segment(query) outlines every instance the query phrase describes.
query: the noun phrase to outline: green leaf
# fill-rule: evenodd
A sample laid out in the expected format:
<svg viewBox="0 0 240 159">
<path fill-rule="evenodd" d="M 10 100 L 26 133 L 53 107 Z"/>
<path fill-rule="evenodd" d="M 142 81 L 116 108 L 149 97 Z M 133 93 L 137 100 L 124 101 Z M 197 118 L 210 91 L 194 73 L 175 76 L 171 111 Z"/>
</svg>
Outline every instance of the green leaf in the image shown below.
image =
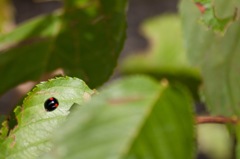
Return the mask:
<svg viewBox="0 0 240 159">
<path fill-rule="evenodd" d="M 239 143 L 240 139 L 240 127 L 239 123 L 238 123 L 235 128 L 237 129 L 235 129 L 236 131 L 236 138 L 237 142 L 236 149 L 236 153 L 235 156 L 236 154 L 236 159 L 240 159 L 240 141 Z"/>
<path fill-rule="evenodd" d="M 179 81 L 184 84 L 189 88 L 197 100 L 198 96 L 198 89 L 201 79 L 199 73 L 197 69 L 192 67 L 189 62 L 187 58 L 186 52 L 183 46 L 183 41 L 181 29 L 181 22 L 179 16 L 172 14 L 161 16 L 152 18 L 147 20 L 142 24 L 141 29 L 144 35 L 148 39 L 150 46 L 146 50 L 136 53 L 130 56 L 123 60 L 120 67 L 121 71 L 125 74 L 137 74 L 142 73 L 151 75 L 157 79 L 166 78 L 172 82 L 175 81 Z"/>
<path fill-rule="evenodd" d="M 192 159 L 194 151 L 194 124 L 191 99 L 186 91 L 181 87 L 176 87 L 168 86 L 165 82 L 161 85 L 157 82 L 143 76 L 137 76 L 123 79 L 108 86 L 98 96 L 94 96 L 81 110 L 74 112 L 67 122 L 63 125 L 64 129 L 55 133 L 55 146 L 50 153 L 40 158 L 59 159 L 63 158 L 74 159 L 94 159 L 98 158 L 103 159 L 144 159 L 148 158 L 175 159 Z"/>
<path fill-rule="evenodd" d="M 24 100 L 22 107 L 18 106 L 14 111 L 17 119 L 18 125 L 16 125 L 14 129 L 10 131 L 9 135 L 5 137 L 4 142 L 0 146 L 0 152 L 4 157 L 4 159 L 9 159 L 13 158 L 22 159 L 31 159 L 36 158 L 40 154 L 49 151 L 53 146 L 50 141 L 51 137 L 55 134 L 56 129 L 66 118 L 69 113 L 70 107 L 75 103 L 81 104 L 90 97 L 91 94 L 93 93 L 82 80 L 76 78 L 64 77 L 59 77 L 37 85 L 28 95 Z M 51 97 L 55 97 L 59 102 L 59 106 L 53 111 L 47 112 L 44 107 L 44 102 Z"/>
<path fill-rule="evenodd" d="M 193 0 L 200 11 L 202 15 L 200 19 L 206 26 L 214 30 L 215 31 L 224 33 L 229 25 L 234 21 L 237 19 L 237 9 L 240 9 L 236 7 L 239 3 L 238 0 L 228 0 L 226 5 L 226 1 L 222 1 L 206 0 Z M 219 15 L 224 17 L 218 17 L 218 15 L 217 11 L 220 12 Z"/>
<path fill-rule="evenodd" d="M 182 0 L 181 4 L 180 9 L 182 16 L 183 29 L 188 56 L 193 66 L 197 66 L 200 68 L 203 78 L 204 83 L 202 87 L 204 96 L 203 99 L 212 114 L 217 115 L 231 116 L 232 115 L 240 115 L 240 97 L 239 99 L 240 91 L 240 79 L 239 72 L 240 64 L 238 59 L 240 59 L 240 31 L 239 27 L 240 23 L 239 20 L 233 23 L 228 29 L 224 35 L 219 35 L 215 34 L 213 30 L 207 30 L 201 25 L 197 21 L 200 14 L 196 7 L 191 0 Z M 227 3 L 222 4 L 222 10 L 225 12 L 229 10 Z"/>
<path fill-rule="evenodd" d="M 92 87 L 96 87 L 104 83 L 112 73 L 117 61 L 118 56 L 121 50 L 125 37 L 126 24 L 125 20 L 126 0 L 118 0 L 110 2 L 106 0 L 96 0 L 83 2 L 82 0 L 76 0 L 74 1 L 66 1 L 65 3 L 64 9 L 49 15 L 40 17 L 25 23 L 10 34 L 0 36 L 0 71 L 1 77 L 0 82 L 5 84 L 0 89 L 0 93 L 2 93 L 8 89 L 18 84 L 28 80 L 38 80 L 44 73 L 48 73 L 62 67 L 65 74 L 78 77 L 82 79 Z"/>
<path fill-rule="evenodd" d="M 4 139 L 8 134 L 9 126 L 8 125 L 8 121 L 6 120 L 6 116 L 5 118 L 1 117 L 1 119 L 0 124 L 1 122 L 0 129 L 0 140 Z"/>
</svg>

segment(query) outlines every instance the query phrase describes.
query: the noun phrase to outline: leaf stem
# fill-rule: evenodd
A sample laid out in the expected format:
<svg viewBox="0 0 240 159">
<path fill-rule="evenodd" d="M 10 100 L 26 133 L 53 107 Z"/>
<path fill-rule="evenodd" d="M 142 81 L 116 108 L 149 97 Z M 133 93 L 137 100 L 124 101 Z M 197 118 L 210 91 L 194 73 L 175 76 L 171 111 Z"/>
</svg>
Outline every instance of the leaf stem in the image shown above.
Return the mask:
<svg viewBox="0 0 240 159">
<path fill-rule="evenodd" d="M 239 121 L 239 119 L 235 117 L 230 117 L 214 116 L 197 116 L 196 118 L 196 122 L 197 124 L 212 123 L 227 124 L 225 123 L 237 124 Z"/>
</svg>

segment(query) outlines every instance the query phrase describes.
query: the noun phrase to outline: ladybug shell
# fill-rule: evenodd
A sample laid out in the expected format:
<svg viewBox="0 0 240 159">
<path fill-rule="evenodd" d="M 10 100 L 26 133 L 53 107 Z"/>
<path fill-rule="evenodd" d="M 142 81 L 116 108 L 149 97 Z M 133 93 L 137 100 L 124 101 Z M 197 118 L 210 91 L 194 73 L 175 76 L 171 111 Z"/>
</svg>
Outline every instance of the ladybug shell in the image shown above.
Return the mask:
<svg viewBox="0 0 240 159">
<path fill-rule="evenodd" d="M 59 103 L 57 99 L 53 97 L 51 97 L 47 99 L 44 104 L 44 107 L 46 111 L 52 111 L 56 109 L 58 107 Z"/>
</svg>

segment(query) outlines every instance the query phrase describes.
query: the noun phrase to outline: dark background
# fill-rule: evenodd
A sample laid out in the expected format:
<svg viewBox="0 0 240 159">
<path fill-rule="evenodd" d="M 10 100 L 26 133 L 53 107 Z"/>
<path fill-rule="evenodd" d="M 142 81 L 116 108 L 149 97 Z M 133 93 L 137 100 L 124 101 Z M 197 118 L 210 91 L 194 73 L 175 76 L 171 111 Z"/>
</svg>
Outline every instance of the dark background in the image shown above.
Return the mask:
<svg viewBox="0 0 240 159">
<path fill-rule="evenodd" d="M 140 34 L 138 29 L 142 22 L 146 19 L 163 13 L 176 12 L 177 12 L 177 6 L 178 0 L 129 0 L 129 6 L 127 16 L 128 27 L 127 32 L 127 37 L 125 45 L 122 53 L 121 56 L 125 55 L 129 52 L 133 52 L 134 51 L 145 48 L 147 46 L 147 42 Z M 34 0 L 12 0 L 15 8 L 15 22 L 18 24 L 23 22 L 24 21 L 34 17 L 38 15 L 43 14 L 49 13 L 58 8 L 62 6 L 60 1 L 56 1 L 44 2 L 44 0 L 41 1 L 43 2 L 34 2 Z"/>
</svg>

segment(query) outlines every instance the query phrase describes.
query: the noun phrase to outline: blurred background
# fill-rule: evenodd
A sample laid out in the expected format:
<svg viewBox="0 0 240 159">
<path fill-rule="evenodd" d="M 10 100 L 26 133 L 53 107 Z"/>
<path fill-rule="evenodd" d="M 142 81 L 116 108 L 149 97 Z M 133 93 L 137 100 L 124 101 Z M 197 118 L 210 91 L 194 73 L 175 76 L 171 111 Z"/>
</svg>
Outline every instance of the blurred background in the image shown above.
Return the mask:
<svg viewBox="0 0 240 159">
<path fill-rule="evenodd" d="M 160 28 L 169 27 L 174 27 L 179 28 L 178 24 L 172 23 L 172 21 L 167 22 L 169 18 L 176 19 L 172 14 L 177 13 L 178 0 L 129 0 L 129 7 L 127 13 L 127 21 L 128 25 L 127 32 L 127 37 L 121 54 L 119 60 L 119 64 L 112 78 L 115 78 L 121 75 L 121 72 L 129 73 L 129 68 L 125 68 L 122 65 L 126 58 L 132 54 L 138 54 L 155 51 L 148 48 L 153 48 L 154 42 L 154 33 L 148 32 L 148 24 L 152 23 L 152 27 L 155 25 L 154 18 L 157 20 L 160 15 L 171 15 L 166 21 L 167 26 L 163 26 Z M 4 27 L 1 28 L 0 33 L 5 33 L 11 31 L 13 28 L 27 20 L 39 15 L 49 13 L 61 7 L 62 5 L 60 1 L 48 0 L 0 0 L 0 12 L 3 16 L 0 17 L 0 25 L 2 26 L 2 21 L 5 21 Z M 199 149 L 197 159 L 232 159 L 232 140 L 225 126 L 216 124 L 206 124 L 204 125 L 199 125 L 197 130 L 198 134 L 197 140 Z M 34 82 L 28 82 L 13 89 L 0 97 L 0 114 L 8 114 L 19 101 L 35 84 Z M 196 95 L 196 112 L 200 114 L 206 113 L 203 105 Z M 194 78 L 195 82 L 191 88 L 193 92 L 195 92 L 200 82 L 199 77 L 195 77 L 194 72 L 191 78 Z M 181 56 L 179 61 L 185 61 L 185 56 Z M 190 77 L 186 77 L 180 80 L 186 81 Z M 168 45 L 168 42 L 161 42 L 164 44 Z M 164 36 L 168 36 L 168 32 L 166 32 Z M 172 43 L 168 48 L 172 48 Z M 171 38 L 169 41 L 173 43 Z M 175 49 L 179 49 L 177 45 Z M 160 70 L 162 78 L 162 70 Z M 169 75 L 173 77 L 177 75 Z M 158 31 L 158 28 L 154 29 Z M 145 37 L 147 36 L 153 36 L 151 37 Z M 153 76 L 157 76 L 154 73 Z"/>
</svg>

